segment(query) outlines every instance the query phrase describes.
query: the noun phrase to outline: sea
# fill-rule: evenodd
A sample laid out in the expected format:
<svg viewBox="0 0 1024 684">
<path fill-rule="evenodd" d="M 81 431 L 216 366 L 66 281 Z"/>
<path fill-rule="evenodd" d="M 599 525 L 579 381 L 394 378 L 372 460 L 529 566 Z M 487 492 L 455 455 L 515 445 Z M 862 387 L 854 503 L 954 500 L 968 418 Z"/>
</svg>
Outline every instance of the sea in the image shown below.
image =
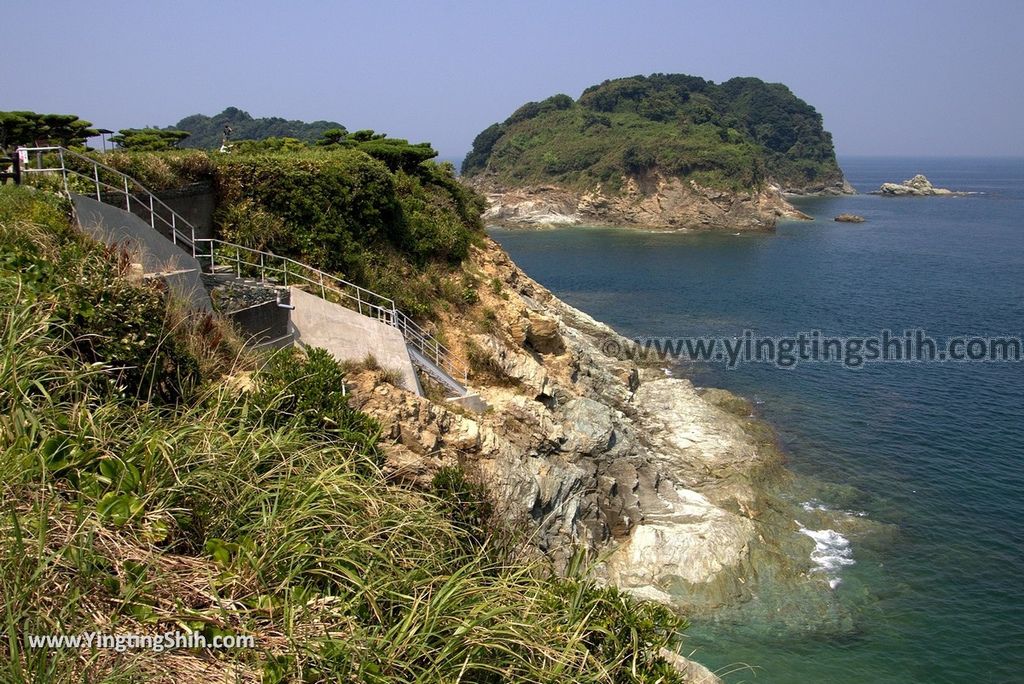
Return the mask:
<svg viewBox="0 0 1024 684">
<path fill-rule="evenodd" d="M 857 363 L 807 360 L 784 366 L 773 362 L 688 362 L 669 369 L 701 386 L 723 387 L 751 399 L 758 415 L 773 426 L 791 472 L 820 486 L 802 489 L 796 525 L 814 541 L 809 567 L 826 575 L 845 621 L 794 627 L 759 613 L 693 621 L 684 648 L 729 682 L 794 683 L 1024 682 L 1024 362 L 981 360 L 888 361 Z M 1024 158 L 843 158 L 839 162 L 858 195 L 795 199 L 794 203 L 814 221 L 782 221 L 773 234 L 677 233 L 579 226 L 534 230 L 490 228 L 489 232 L 527 273 L 567 302 L 633 338 L 791 338 L 803 333 L 846 339 L 921 332 L 939 342 L 976 340 L 973 357 L 994 338 L 1019 339 L 1024 333 Z M 866 194 L 886 182 L 906 179 L 923 172 L 936 186 L 972 193 L 955 197 L 895 198 Z M 866 532 L 855 534 L 820 525 L 822 511 L 864 520 Z M 864 223 L 837 223 L 832 217 L 847 212 L 865 217 Z"/>
</svg>

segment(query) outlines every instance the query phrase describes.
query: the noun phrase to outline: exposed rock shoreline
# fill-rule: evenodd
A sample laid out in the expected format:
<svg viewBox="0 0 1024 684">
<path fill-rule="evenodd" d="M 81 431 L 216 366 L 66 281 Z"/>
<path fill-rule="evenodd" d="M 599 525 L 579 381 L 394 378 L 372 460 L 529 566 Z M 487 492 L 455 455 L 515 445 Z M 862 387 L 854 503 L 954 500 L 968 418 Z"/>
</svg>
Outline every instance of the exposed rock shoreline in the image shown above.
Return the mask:
<svg viewBox="0 0 1024 684">
<path fill-rule="evenodd" d="M 490 203 L 483 220 L 495 224 L 510 226 L 573 225 L 608 225 L 677 230 L 771 231 L 780 218 L 814 220 L 791 205 L 786 195 L 841 194 L 852 191 L 848 184 L 795 190 L 769 185 L 759 190 L 739 191 L 718 190 L 652 171 L 643 178 L 625 178 L 622 192 L 609 192 L 599 185 L 586 191 L 581 191 L 553 185 L 546 185 L 506 188 L 492 184 L 484 177 L 473 181 L 473 186 L 487 196 Z"/>
<path fill-rule="evenodd" d="M 563 302 L 525 275 L 494 242 L 473 249 L 472 268 L 492 283 L 481 302 L 495 312 L 496 323 L 488 331 L 466 325 L 453 315 L 445 330 L 452 344 L 465 345 L 489 372 L 470 381 L 493 409 L 482 415 L 468 414 L 447 403 L 433 402 L 383 382 L 380 374 L 369 370 L 353 378 L 352 405 L 378 418 L 384 427 L 388 469 L 396 478 L 426 484 L 440 467 L 457 463 L 489 490 L 502 519 L 527 532 L 531 545 L 562 567 L 581 544 L 604 558 L 597 575 L 643 598 L 664 602 L 694 616 L 748 603 L 757 596 L 799 595 L 805 599 L 767 609 L 777 620 L 806 627 L 840 613 L 828 578 L 816 571 L 810 557 L 815 543 L 801 531 L 799 503 L 783 494 L 790 479 L 771 429 L 752 416 L 750 403 L 723 390 L 697 388 L 688 379 L 667 377 L 662 368 L 629 360 L 624 353 L 632 344 L 607 326 Z"/>
</svg>

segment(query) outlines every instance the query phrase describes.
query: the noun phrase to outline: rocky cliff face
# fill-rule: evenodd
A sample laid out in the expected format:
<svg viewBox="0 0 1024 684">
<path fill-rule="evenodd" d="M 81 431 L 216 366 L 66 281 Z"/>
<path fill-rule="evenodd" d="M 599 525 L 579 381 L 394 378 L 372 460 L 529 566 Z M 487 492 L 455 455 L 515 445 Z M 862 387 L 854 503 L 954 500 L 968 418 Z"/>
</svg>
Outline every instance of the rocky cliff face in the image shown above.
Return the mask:
<svg viewBox="0 0 1024 684">
<path fill-rule="evenodd" d="M 812 181 L 801 184 L 782 184 L 781 191 L 788 196 L 835 196 L 856 194 L 856 190 L 845 178 L 840 172 L 835 175 L 819 181 Z"/>
<path fill-rule="evenodd" d="M 622 192 L 608 193 L 599 185 L 587 191 L 576 191 L 551 185 L 509 189 L 489 184 L 487 180 L 478 180 L 473 184 L 487 195 L 490 204 L 483 218 L 492 223 L 514 225 L 549 225 L 566 224 L 617 225 L 688 230 L 768 231 L 774 228 L 778 218 L 811 218 L 792 207 L 778 187 L 770 186 L 758 191 L 729 191 L 707 188 L 693 182 L 652 172 L 646 178 L 625 178 Z"/>
<path fill-rule="evenodd" d="M 477 370 L 470 382 L 492 408 L 483 415 L 468 414 L 451 405 L 422 398 L 381 381 L 381 374 L 368 371 L 355 377 L 351 388 L 353 405 L 378 418 L 384 425 L 388 467 L 394 477 L 425 484 L 440 467 L 457 463 L 487 487 L 503 520 L 526 531 L 533 546 L 562 566 L 580 544 L 607 556 L 597 572 L 606 579 L 645 598 L 665 602 L 694 614 L 742 603 L 768 584 L 790 588 L 828 604 L 831 592 L 826 578 L 813 572 L 810 556 L 814 545 L 794 521 L 796 505 L 768 492 L 787 478 L 770 429 L 752 417 L 750 404 L 724 391 L 695 387 L 689 380 L 669 377 L 657 366 L 638 364 L 625 357 L 632 344 L 586 314 L 568 306 L 522 273 L 492 241 L 473 250 L 471 269 L 491 282 L 480 304 L 493 312 L 488 326 L 453 316 L 444 329 L 453 346 L 467 348 Z"/>
</svg>

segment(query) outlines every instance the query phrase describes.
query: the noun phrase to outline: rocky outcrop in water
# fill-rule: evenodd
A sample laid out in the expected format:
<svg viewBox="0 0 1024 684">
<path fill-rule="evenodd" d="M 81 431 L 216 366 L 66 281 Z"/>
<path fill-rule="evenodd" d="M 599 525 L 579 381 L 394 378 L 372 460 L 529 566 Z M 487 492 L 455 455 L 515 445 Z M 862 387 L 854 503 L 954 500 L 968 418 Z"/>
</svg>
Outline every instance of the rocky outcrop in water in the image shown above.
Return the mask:
<svg viewBox="0 0 1024 684">
<path fill-rule="evenodd" d="M 970 194 L 936 187 L 922 174 L 917 174 L 913 178 L 905 180 L 901 183 L 884 183 L 874 194 L 897 197 L 910 196 L 952 196 Z"/>
<path fill-rule="evenodd" d="M 861 223 L 865 222 L 865 218 L 862 216 L 850 213 L 843 213 L 833 218 L 835 222 L 852 223 Z"/>
<path fill-rule="evenodd" d="M 508 225 L 563 225 L 568 224 L 609 225 L 690 230 L 731 230 L 766 231 L 774 228 L 779 218 L 811 219 L 791 205 L 778 187 L 768 186 L 759 190 L 739 191 L 718 190 L 658 173 L 652 173 L 642 178 L 626 178 L 622 192 L 608 193 L 599 185 L 587 191 L 577 191 L 551 185 L 506 189 L 487 185 L 486 180 L 475 183 L 489 198 L 489 207 L 483 216 L 486 222 Z"/>
<path fill-rule="evenodd" d="M 661 649 L 659 655 L 675 668 L 685 679 L 689 684 L 723 684 L 723 680 L 716 675 L 703 665 L 666 649 Z"/>
</svg>

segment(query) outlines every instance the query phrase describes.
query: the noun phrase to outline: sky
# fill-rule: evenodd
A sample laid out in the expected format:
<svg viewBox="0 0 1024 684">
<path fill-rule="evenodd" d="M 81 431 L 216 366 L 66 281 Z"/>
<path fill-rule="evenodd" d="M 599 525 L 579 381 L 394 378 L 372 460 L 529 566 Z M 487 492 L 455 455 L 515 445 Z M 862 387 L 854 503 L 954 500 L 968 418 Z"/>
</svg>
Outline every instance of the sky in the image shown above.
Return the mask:
<svg viewBox="0 0 1024 684">
<path fill-rule="evenodd" d="M 4 45 L 0 68 L 0 109 L 74 113 L 103 128 L 166 126 L 194 113 L 215 114 L 232 105 L 258 116 L 336 120 L 351 130 L 370 128 L 417 142 L 431 141 L 445 159 L 466 155 L 476 134 L 526 102 L 562 92 L 577 98 L 584 88 L 610 78 L 651 73 L 687 73 L 719 82 L 737 75 L 784 83 L 822 114 L 839 155 L 946 156 L 1024 156 L 1024 0 L 926 1 L 821 0 L 731 1 L 521 1 L 511 2 L 283 0 L 134 0 L 130 1 L 0 0 Z"/>
</svg>

